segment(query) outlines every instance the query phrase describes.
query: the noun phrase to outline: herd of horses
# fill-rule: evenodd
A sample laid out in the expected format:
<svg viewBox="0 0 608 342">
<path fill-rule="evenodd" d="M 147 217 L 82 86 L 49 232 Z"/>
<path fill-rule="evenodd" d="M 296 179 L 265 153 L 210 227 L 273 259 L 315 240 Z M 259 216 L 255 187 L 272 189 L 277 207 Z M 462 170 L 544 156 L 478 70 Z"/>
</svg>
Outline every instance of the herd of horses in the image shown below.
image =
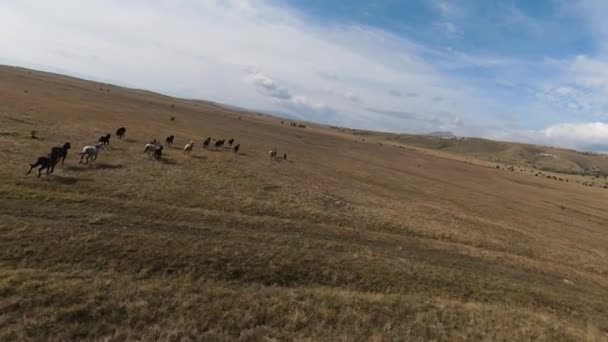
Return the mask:
<svg viewBox="0 0 608 342">
<path fill-rule="evenodd" d="M 144 153 L 148 154 L 149 159 L 153 159 L 158 160 L 162 157 L 163 149 L 165 147 L 170 147 L 174 145 L 175 135 L 170 135 L 165 139 L 165 143 L 164 145 L 155 139 L 146 144 L 144 149 Z M 235 139 L 233 138 L 229 139 L 227 143 L 225 139 L 217 140 L 211 145 L 212 139 L 210 136 L 203 141 L 202 146 L 203 149 L 210 149 L 210 145 L 211 146 L 216 150 L 226 147 L 230 148 L 234 153 L 238 153 L 240 148 L 240 144 L 234 145 Z M 194 141 L 192 139 L 189 143 L 184 146 L 183 151 L 185 154 L 189 155 L 193 149 L 194 145 Z"/>
<path fill-rule="evenodd" d="M 38 178 L 45 169 L 47 174 L 53 173 L 55 167 L 59 162 L 63 165 L 71 147 L 70 142 L 66 142 L 63 146 L 52 147 L 48 155 L 38 157 L 35 162 L 30 164 L 30 168 L 26 175 L 29 175 L 33 169 L 38 168 Z M 99 137 L 97 144 L 84 146 L 80 155 L 80 163 L 88 164 L 89 160 L 95 161 L 102 150 L 110 144 L 111 133 L 106 135 Z M 162 158 L 163 148 L 173 146 L 175 139 L 174 134 L 166 137 L 164 145 L 155 139 L 145 145 L 144 152 L 148 155 L 149 159 L 159 160 Z M 203 141 L 202 146 L 203 149 L 213 149 L 218 150 L 224 148 L 232 149 L 233 153 L 238 153 L 240 147 L 240 143 L 234 144 L 236 139 L 232 138 L 227 141 L 223 139 L 213 141 L 210 136 Z M 192 140 L 185 145 L 183 150 L 184 154 L 190 155 L 194 145 L 194 141 Z M 123 139 L 126 134 L 126 127 L 120 127 L 115 134 L 118 139 Z M 277 159 L 277 150 L 274 148 L 269 151 L 270 160 Z M 283 156 L 283 160 L 287 159 L 286 152 Z"/>
</svg>

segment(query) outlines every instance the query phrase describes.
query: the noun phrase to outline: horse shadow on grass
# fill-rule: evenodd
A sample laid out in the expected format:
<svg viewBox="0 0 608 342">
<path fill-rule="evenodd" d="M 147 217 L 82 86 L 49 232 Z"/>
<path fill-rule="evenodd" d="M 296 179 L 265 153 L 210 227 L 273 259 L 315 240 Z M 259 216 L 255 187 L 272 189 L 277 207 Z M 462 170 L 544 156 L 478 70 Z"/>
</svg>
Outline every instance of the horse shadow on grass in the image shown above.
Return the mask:
<svg viewBox="0 0 608 342">
<path fill-rule="evenodd" d="M 92 179 L 86 178 L 81 178 L 66 176 L 56 175 L 51 176 L 45 179 L 50 183 L 56 183 L 64 185 L 74 185 L 80 182 L 88 182 L 92 181 Z"/>
<path fill-rule="evenodd" d="M 100 169 L 104 170 L 108 169 L 109 170 L 117 169 L 121 169 L 125 166 L 121 164 L 115 164 L 99 163 L 95 163 L 94 166 L 96 169 Z"/>
<path fill-rule="evenodd" d="M 206 156 L 192 155 L 191 158 L 202 160 L 206 160 L 209 158 Z"/>
<path fill-rule="evenodd" d="M 271 159 L 271 162 L 282 163 L 295 163 L 291 160 L 285 160 L 281 158 L 274 158 L 276 159 Z"/>
<path fill-rule="evenodd" d="M 115 164 L 99 163 L 91 162 L 93 163 L 85 164 L 78 164 L 81 166 L 66 166 L 65 165 L 64 170 L 72 172 L 85 172 L 93 170 L 109 170 L 120 169 L 124 167 L 124 165 L 120 164 Z"/>
<path fill-rule="evenodd" d="M 162 158 L 158 160 L 161 163 L 167 165 L 177 165 L 178 163 L 177 161 L 173 159 Z"/>
</svg>

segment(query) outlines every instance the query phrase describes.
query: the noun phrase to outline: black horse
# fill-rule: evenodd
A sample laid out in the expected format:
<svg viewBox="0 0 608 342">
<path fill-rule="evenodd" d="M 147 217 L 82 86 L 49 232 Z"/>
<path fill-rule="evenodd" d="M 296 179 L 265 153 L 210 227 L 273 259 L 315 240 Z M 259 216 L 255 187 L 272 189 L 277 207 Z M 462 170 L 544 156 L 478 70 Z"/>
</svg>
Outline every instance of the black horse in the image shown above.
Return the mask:
<svg viewBox="0 0 608 342">
<path fill-rule="evenodd" d="M 216 141 L 214 145 L 215 149 L 219 149 L 219 148 L 223 147 L 225 140 L 224 139 Z"/>
<path fill-rule="evenodd" d="M 156 160 L 160 160 L 162 156 L 162 153 L 163 147 L 161 144 L 158 149 L 154 152 L 154 157 Z"/>
<path fill-rule="evenodd" d="M 109 133 L 104 136 L 102 136 L 98 139 L 98 143 L 103 143 L 104 146 L 109 145 L 110 143 L 111 134 Z"/>
<path fill-rule="evenodd" d="M 171 135 L 167 137 L 165 141 L 165 145 L 168 147 L 172 145 L 173 145 L 174 141 L 174 135 Z"/>
<path fill-rule="evenodd" d="M 232 139 L 228 140 L 228 145 L 231 146 L 232 146 L 232 145 L 234 142 L 234 138 L 230 138 Z"/>
<path fill-rule="evenodd" d="M 38 172 L 38 177 L 42 176 L 41 175 L 42 170 L 46 169 L 46 174 L 48 174 L 52 172 L 52 168 L 54 167 L 54 163 L 52 159 L 49 157 L 42 156 L 37 159 L 35 163 L 30 164 L 30 168 L 26 175 L 29 175 L 34 168 L 39 167 Z"/>
<path fill-rule="evenodd" d="M 62 166 L 63 165 L 68 154 L 68 150 L 72 147 L 71 146 L 70 142 L 66 142 L 63 146 L 59 147 L 60 146 L 53 147 L 51 150 L 50 156 L 52 163 L 51 172 L 55 171 L 54 170 L 54 166 L 59 163 L 60 159 L 61 161 Z"/>
<path fill-rule="evenodd" d="M 234 153 L 238 153 L 239 147 L 240 149 L 240 144 L 236 144 L 238 145 L 235 145 L 233 149 Z"/>
<path fill-rule="evenodd" d="M 209 145 L 211 140 L 211 137 L 206 138 L 203 142 L 203 145 L 201 146 L 205 149 L 208 148 Z"/>
<path fill-rule="evenodd" d="M 123 139 L 125 135 L 126 131 L 126 128 L 124 127 L 120 127 L 122 128 L 117 129 L 116 133 L 116 137 L 119 139 Z"/>
</svg>

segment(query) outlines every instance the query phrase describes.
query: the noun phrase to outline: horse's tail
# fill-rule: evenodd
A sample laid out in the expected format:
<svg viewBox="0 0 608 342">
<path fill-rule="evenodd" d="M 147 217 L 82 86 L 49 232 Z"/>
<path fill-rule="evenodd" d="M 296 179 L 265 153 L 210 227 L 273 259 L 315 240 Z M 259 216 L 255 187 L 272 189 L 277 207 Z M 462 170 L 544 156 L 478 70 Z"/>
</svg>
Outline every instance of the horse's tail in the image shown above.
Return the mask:
<svg viewBox="0 0 608 342">
<path fill-rule="evenodd" d="M 40 159 L 40 158 L 38 159 L 33 163 L 28 164 L 32 167 L 30 168 L 34 168 L 41 165 L 42 163 Z"/>
</svg>

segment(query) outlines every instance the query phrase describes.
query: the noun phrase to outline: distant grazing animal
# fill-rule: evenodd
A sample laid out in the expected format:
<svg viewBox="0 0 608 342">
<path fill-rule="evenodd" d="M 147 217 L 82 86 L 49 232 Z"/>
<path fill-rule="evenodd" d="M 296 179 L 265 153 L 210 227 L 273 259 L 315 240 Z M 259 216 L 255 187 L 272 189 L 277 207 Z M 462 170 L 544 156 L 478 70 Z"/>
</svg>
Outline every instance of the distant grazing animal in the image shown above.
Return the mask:
<svg viewBox="0 0 608 342">
<path fill-rule="evenodd" d="M 41 155 L 34 163 L 30 164 L 30 168 L 26 175 L 29 175 L 33 169 L 39 166 L 38 173 L 38 177 L 42 176 L 41 175 L 42 170 L 46 169 L 46 174 L 49 174 L 54 165 L 52 160 L 50 157 L 42 156 Z"/>
<path fill-rule="evenodd" d="M 104 145 L 103 143 L 99 143 L 95 145 L 94 146 L 90 145 L 85 146 L 80 154 L 81 158 L 79 163 L 82 163 L 84 157 L 86 156 L 85 164 L 86 163 L 88 164 L 89 159 L 94 160 L 96 160 L 100 151 L 104 149 Z"/>
<path fill-rule="evenodd" d="M 214 145 L 215 149 L 219 149 L 219 148 L 223 147 L 225 140 L 224 139 L 216 141 Z"/>
<path fill-rule="evenodd" d="M 62 165 L 63 165 L 66 157 L 67 157 L 68 151 L 71 147 L 71 143 L 67 142 L 62 146 L 60 147 L 56 146 L 51 149 L 50 157 L 53 162 L 53 166 L 51 168 L 51 172 L 55 171 L 54 170 L 54 166 L 61 160 Z"/>
<path fill-rule="evenodd" d="M 269 151 L 269 155 L 271 160 L 275 158 L 277 154 L 277 153 L 276 149 L 272 149 Z"/>
<path fill-rule="evenodd" d="M 230 138 L 232 139 L 228 140 L 228 145 L 231 146 L 232 146 L 232 145 L 234 142 L 234 138 Z"/>
<path fill-rule="evenodd" d="M 122 127 L 118 129 L 117 128 L 116 135 L 118 139 L 123 139 L 125 135 L 126 131 L 126 128 L 124 127 Z"/>
<path fill-rule="evenodd" d="M 284 153 L 283 158 L 283 160 L 287 160 L 287 153 Z"/>
<path fill-rule="evenodd" d="M 109 142 L 111 135 L 109 133 L 104 136 L 103 136 L 98 139 L 98 143 L 101 143 L 105 146 L 110 144 Z"/>
<path fill-rule="evenodd" d="M 206 138 L 203 142 L 203 143 L 202 147 L 206 149 L 206 147 L 207 149 L 209 145 L 211 140 L 211 137 Z"/>
<path fill-rule="evenodd" d="M 149 158 L 152 159 L 159 159 L 162 154 L 163 145 L 156 143 L 150 143 L 145 145 L 144 153 L 147 153 Z"/>
<path fill-rule="evenodd" d="M 165 141 L 165 145 L 168 147 L 172 145 L 173 145 L 174 141 L 174 135 L 171 135 L 167 137 Z"/>
<path fill-rule="evenodd" d="M 186 144 L 184 148 L 184 153 L 188 154 L 189 155 L 192 150 L 194 145 L 194 141 L 191 140 L 190 143 Z"/>
<path fill-rule="evenodd" d="M 238 153 L 239 147 L 240 149 L 240 144 L 236 144 L 238 145 L 235 145 L 233 149 L 234 153 Z"/>
</svg>

